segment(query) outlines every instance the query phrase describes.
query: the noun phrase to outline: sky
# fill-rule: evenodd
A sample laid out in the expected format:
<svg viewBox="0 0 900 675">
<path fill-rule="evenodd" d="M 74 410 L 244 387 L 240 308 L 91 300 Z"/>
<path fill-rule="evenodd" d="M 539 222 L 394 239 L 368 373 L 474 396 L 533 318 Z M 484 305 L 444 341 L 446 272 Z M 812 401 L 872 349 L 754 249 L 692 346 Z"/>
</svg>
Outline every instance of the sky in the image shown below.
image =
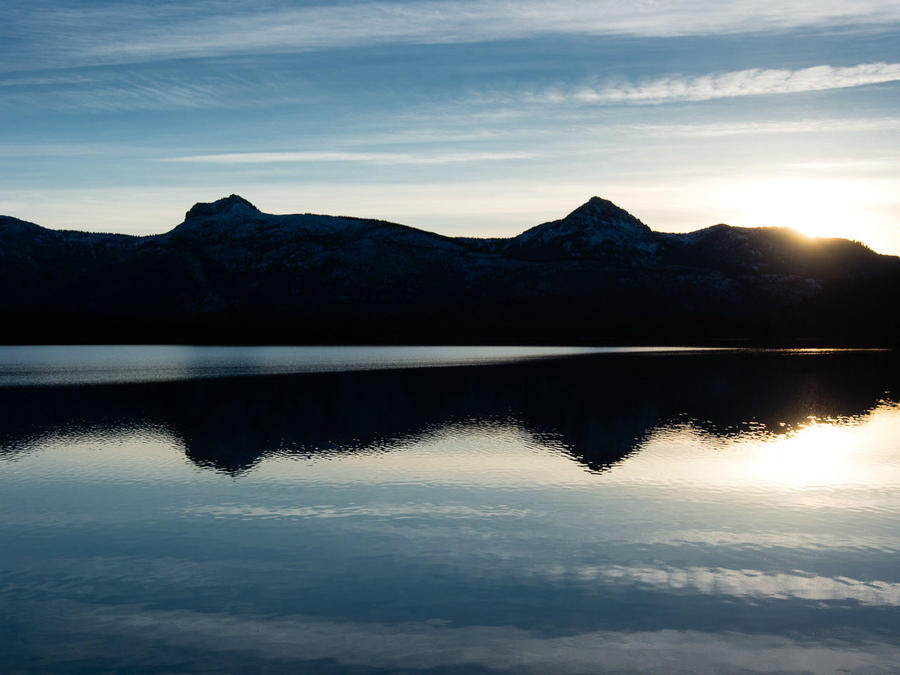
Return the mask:
<svg viewBox="0 0 900 675">
<path fill-rule="evenodd" d="M 688 231 L 722 222 L 743 226 L 790 226 L 812 235 L 857 238 L 880 252 L 900 254 L 900 0 L 569 1 L 481 0 L 286 2 L 8 0 L 0 24 L 0 212 L 51 227 L 145 234 L 170 230 L 192 204 L 238 193 L 269 213 L 322 213 L 381 218 L 451 235 L 512 236 L 538 223 L 564 216 L 595 194 L 613 201 L 659 231 Z"/>
</svg>

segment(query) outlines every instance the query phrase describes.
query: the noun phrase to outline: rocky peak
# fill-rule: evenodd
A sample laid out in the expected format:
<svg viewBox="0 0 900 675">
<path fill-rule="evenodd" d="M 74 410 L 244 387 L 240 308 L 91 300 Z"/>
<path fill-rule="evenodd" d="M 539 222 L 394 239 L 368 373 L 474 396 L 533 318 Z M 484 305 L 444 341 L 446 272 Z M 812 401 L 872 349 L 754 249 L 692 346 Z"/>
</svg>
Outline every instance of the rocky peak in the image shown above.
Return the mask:
<svg viewBox="0 0 900 675">
<path fill-rule="evenodd" d="M 245 216 L 254 216 L 262 214 L 254 205 L 245 199 L 235 194 L 234 194 L 211 203 L 197 203 L 185 214 L 185 221 L 199 218 L 214 217 Z"/>
<path fill-rule="evenodd" d="M 653 233 L 647 225 L 610 201 L 598 197 L 594 197 L 562 219 L 542 224 L 528 230 L 512 240 L 510 249 L 524 251 L 542 249 L 552 255 L 570 257 L 608 257 L 629 251 L 638 252 L 641 256 L 652 255 L 657 248 Z"/>
<path fill-rule="evenodd" d="M 650 233 L 650 228 L 632 215 L 612 202 L 595 196 L 565 217 L 562 221 L 568 224 L 592 229 L 611 228 L 622 230 L 630 229 L 642 233 Z"/>
</svg>

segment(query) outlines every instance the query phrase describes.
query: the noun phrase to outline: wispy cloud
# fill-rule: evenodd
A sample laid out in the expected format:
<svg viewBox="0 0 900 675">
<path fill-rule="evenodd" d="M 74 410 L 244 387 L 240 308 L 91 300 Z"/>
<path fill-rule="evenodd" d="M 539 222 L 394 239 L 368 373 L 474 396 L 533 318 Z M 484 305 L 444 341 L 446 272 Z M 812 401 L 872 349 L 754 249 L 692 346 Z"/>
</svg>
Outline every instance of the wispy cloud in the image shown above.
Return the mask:
<svg viewBox="0 0 900 675">
<path fill-rule="evenodd" d="M 553 88 L 521 94 L 502 94 L 497 97 L 508 102 L 519 100 L 526 103 L 568 104 L 577 103 L 607 105 L 668 103 L 682 101 L 708 101 L 713 99 L 823 91 L 900 81 L 900 63 L 864 63 L 856 66 L 838 67 L 823 65 L 795 70 L 755 68 L 702 75 L 670 75 L 633 82 L 611 82 L 600 85 L 587 85 L 571 89 Z"/>
<path fill-rule="evenodd" d="M 857 172 L 864 170 L 887 170 L 900 168 L 900 157 L 883 157 L 881 158 L 849 159 L 822 161 L 796 162 L 784 168 L 805 171 L 815 170 L 832 171 L 845 171 L 850 170 Z"/>
<path fill-rule="evenodd" d="M 153 151 L 152 147 L 143 146 L 136 144 L 62 143 L 43 142 L 45 143 L 12 143 L 0 144 L 0 156 L 7 158 L 64 158 L 105 157 L 127 154 L 134 157 L 137 152 L 143 155 Z"/>
<path fill-rule="evenodd" d="M 736 97 L 798 93 L 829 90 L 900 81 L 900 63 L 870 63 L 847 67 L 823 65 L 800 69 L 752 69 L 692 76 L 672 75 L 635 82 L 612 83 L 596 86 L 584 86 L 569 90 L 555 88 L 525 94 L 520 97 L 523 101 L 554 104 L 655 104 L 673 102 L 693 102 Z"/>
<path fill-rule="evenodd" d="M 263 73 L 233 67 L 211 66 L 200 72 L 184 73 L 171 69 L 158 69 L 154 72 L 127 72 L 103 70 L 80 73 L 69 72 L 45 77 L 0 77 L 0 109 L 45 108 L 60 110 L 108 111 L 239 108 L 310 100 L 313 96 L 301 79 L 270 70 Z"/>
<path fill-rule="evenodd" d="M 478 152 L 417 154 L 385 152 L 284 151 L 286 152 L 260 152 L 205 154 L 165 158 L 160 161 L 212 164 L 246 164 L 326 162 L 358 162 L 390 165 L 407 164 L 429 165 L 489 161 L 523 160 L 535 157 L 534 153 L 516 152 Z"/>
<path fill-rule="evenodd" d="M 878 27 L 900 20 L 900 5 L 894 0 L 824 0 L 786 3 L 781 0 L 739 0 L 714 4 L 703 0 L 623 3 L 618 0 L 540 2 L 536 0 L 445 0 L 425 2 L 351 2 L 288 8 L 279 3 L 259 2 L 251 7 L 237 2 L 159 3 L 137 7 L 121 3 L 84 8 L 60 2 L 35 2 L 7 13 L 4 33 L 15 34 L 18 40 L 8 48 L 17 68 L 63 63 L 114 63 L 249 53 L 296 52 L 339 47 L 400 43 L 433 44 L 508 40 L 552 34 L 617 35 L 663 37 L 714 34 L 754 33 L 803 27 Z"/>
<path fill-rule="evenodd" d="M 687 124 L 657 124 L 623 125 L 626 129 L 632 129 L 644 133 L 654 133 L 667 136 L 694 137 L 720 137 L 754 135 L 785 134 L 874 132 L 900 130 L 900 117 L 881 117 L 883 118 L 812 119 L 725 123 Z"/>
</svg>

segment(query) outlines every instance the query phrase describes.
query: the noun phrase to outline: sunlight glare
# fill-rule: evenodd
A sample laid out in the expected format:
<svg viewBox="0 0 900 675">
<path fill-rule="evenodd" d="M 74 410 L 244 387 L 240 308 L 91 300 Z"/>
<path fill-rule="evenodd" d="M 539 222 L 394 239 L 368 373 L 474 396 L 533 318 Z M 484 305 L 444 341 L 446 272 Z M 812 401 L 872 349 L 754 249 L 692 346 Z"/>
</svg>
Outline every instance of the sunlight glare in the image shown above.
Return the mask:
<svg viewBox="0 0 900 675">
<path fill-rule="evenodd" d="M 850 482 L 855 467 L 852 458 L 852 451 L 857 442 L 853 426 L 839 426 L 828 423 L 818 423 L 813 420 L 810 425 L 801 428 L 786 438 L 763 443 L 759 450 L 755 470 L 760 479 L 770 482 L 780 483 L 793 487 L 836 484 Z"/>
<path fill-rule="evenodd" d="M 826 237 L 860 238 L 859 228 L 862 224 L 860 218 L 865 209 L 867 198 L 864 188 L 854 181 L 828 180 L 819 180 L 803 178 L 786 178 L 761 181 L 737 187 L 733 203 L 744 205 L 739 216 L 740 221 L 731 224 L 751 227 L 764 226 L 789 227 L 809 236 Z"/>
</svg>

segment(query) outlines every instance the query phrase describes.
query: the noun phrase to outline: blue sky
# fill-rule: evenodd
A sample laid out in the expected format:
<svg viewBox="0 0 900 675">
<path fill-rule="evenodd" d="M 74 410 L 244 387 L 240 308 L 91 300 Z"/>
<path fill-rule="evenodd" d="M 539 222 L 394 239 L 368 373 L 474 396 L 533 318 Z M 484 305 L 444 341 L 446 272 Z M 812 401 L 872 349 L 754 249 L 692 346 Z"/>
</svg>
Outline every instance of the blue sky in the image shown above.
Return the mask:
<svg viewBox="0 0 900 675">
<path fill-rule="evenodd" d="M 562 216 L 595 194 L 611 199 L 658 230 L 685 231 L 721 222 L 739 225 L 790 225 L 807 232 L 860 239 L 882 252 L 900 253 L 900 4 L 895 0 L 806 0 L 535 2 L 510 0 L 405 2 L 72 2 L 36 0 L 5 3 L 0 44 L 0 212 L 54 227 L 138 233 L 163 232 L 179 222 L 191 204 L 237 192 L 270 213 L 317 212 L 384 218 L 452 235 L 513 235 L 536 223 Z"/>
</svg>

